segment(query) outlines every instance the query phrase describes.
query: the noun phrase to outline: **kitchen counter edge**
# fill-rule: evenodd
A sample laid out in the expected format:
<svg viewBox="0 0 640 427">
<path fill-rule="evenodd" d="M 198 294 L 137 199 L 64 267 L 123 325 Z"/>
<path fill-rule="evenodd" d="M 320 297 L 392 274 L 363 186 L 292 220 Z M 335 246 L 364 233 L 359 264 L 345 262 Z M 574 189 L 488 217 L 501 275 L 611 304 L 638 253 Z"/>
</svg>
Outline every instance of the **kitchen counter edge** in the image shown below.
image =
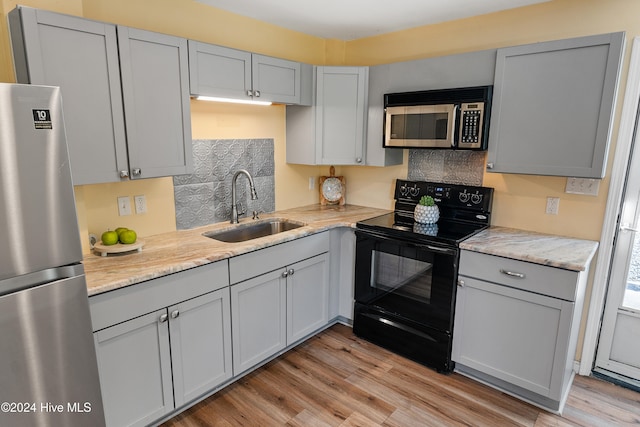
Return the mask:
<svg viewBox="0 0 640 427">
<path fill-rule="evenodd" d="M 460 248 L 466 250 L 549 266 L 574 271 L 585 271 L 589 266 L 598 248 L 599 242 L 555 235 L 497 226 L 491 226 L 461 243 Z"/>
</svg>

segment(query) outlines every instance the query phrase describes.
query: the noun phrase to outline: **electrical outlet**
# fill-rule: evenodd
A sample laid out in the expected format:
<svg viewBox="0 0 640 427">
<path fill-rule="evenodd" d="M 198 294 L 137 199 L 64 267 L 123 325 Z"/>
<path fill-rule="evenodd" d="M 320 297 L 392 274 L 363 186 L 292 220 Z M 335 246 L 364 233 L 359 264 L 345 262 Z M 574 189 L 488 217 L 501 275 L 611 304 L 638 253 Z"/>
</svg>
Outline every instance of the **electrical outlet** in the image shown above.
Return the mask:
<svg viewBox="0 0 640 427">
<path fill-rule="evenodd" d="M 315 188 L 315 178 L 316 177 L 312 176 L 310 177 L 309 178 L 309 190 L 314 190 Z"/>
<path fill-rule="evenodd" d="M 546 210 L 546 214 L 557 215 L 559 210 L 559 204 L 560 198 L 556 197 L 548 197 L 547 200 Z"/>
<path fill-rule="evenodd" d="M 117 198 L 118 202 L 118 206 L 119 214 L 120 216 L 124 216 L 131 215 L 131 210 L 130 197 L 128 196 L 122 196 Z"/>
<path fill-rule="evenodd" d="M 137 195 L 139 196 L 134 196 L 134 198 L 136 214 L 143 214 L 147 212 L 147 210 L 146 199 L 144 195 Z"/>
</svg>

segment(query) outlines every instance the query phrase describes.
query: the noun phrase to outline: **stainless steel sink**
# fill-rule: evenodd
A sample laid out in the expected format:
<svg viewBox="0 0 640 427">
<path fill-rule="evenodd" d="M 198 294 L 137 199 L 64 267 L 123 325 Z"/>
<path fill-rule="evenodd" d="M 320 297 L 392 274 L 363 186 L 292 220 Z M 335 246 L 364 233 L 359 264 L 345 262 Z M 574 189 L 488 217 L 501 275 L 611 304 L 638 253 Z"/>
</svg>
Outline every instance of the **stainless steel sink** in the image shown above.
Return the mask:
<svg viewBox="0 0 640 427">
<path fill-rule="evenodd" d="M 219 231 L 211 231 L 203 233 L 203 236 L 216 240 L 229 243 L 233 243 L 242 242 L 291 230 L 304 226 L 306 224 L 283 219 L 272 219 L 238 225 L 232 228 Z"/>
</svg>

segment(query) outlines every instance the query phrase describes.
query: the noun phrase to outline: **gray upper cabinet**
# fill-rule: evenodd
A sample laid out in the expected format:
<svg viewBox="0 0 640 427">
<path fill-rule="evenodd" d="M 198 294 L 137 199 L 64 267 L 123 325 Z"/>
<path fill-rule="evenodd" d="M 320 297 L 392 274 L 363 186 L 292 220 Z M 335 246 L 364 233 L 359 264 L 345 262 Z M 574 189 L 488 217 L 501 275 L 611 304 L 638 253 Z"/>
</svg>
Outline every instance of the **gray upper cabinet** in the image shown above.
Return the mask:
<svg viewBox="0 0 640 427">
<path fill-rule="evenodd" d="M 624 41 L 624 33 L 606 34 L 499 49 L 497 54 L 487 170 L 493 172 L 598 178 L 604 177 Z"/>
<path fill-rule="evenodd" d="M 192 171 L 193 167 L 188 71 L 187 39 L 130 28 L 118 26 L 118 38 L 130 169 L 132 178 L 146 178 L 184 174 Z"/>
<path fill-rule="evenodd" d="M 187 69 L 188 65 L 186 40 L 182 39 L 20 6 L 9 13 L 10 28 L 17 79 L 19 83 L 61 86 L 73 181 L 75 185 L 120 181 L 127 178 L 145 178 L 188 173 L 192 168 L 190 114 Z"/>
<path fill-rule="evenodd" d="M 220 46 L 189 40 L 189 73 L 191 94 L 195 96 L 206 96 L 239 99 L 260 100 L 286 104 L 299 104 L 301 100 L 301 79 L 302 63 L 255 54 L 248 52 Z"/>
<path fill-rule="evenodd" d="M 368 67 L 344 67 L 320 66 L 316 68 L 314 105 L 310 107 L 287 107 L 287 163 L 330 165 L 365 165 L 366 110 L 368 89 Z"/>
<path fill-rule="evenodd" d="M 119 171 L 128 170 L 126 142 L 122 101 L 116 30 L 114 25 L 19 6 L 9 13 L 11 35 L 17 82 L 22 83 L 60 86 L 62 90 L 67 140 L 74 184 L 87 184 L 120 180 Z"/>
</svg>

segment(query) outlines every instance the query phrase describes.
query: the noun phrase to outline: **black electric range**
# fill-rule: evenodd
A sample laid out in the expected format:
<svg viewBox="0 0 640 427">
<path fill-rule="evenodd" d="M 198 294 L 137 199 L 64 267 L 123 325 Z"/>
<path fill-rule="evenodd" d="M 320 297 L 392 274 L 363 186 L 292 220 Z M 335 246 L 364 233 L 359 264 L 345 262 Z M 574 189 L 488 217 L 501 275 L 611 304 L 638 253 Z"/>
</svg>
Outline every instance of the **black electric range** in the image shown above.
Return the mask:
<svg viewBox="0 0 640 427">
<path fill-rule="evenodd" d="M 493 195 L 493 188 L 485 187 L 428 182 L 424 181 L 412 181 L 396 179 L 394 195 L 395 201 L 394 212 L 358 222 L 355 226 L 360 229 L 426 242 L 436 242 L 456 245 L 465 239 L 488 227 L 490 223 L 490 217 Z M 421 197 L 426 195 L 432 196 L 440 211 L 440 218 L 435 225 L 415 223 L 413 212 Z"/>
<path fill-rule="evenodd" d="M 395 200 L 394 212 L 356 223 L 356 256 L 355 277 L 354 334 L 444 373 L 452 372 L 454 365 L 451 358 L 452 337 L 459 255 L 459 243 L 489 226 L 493 194 L 493 188 L 418 181 L 396 180 L 394 196 Z M 431 195 L 440 209 L 440 219 L 434 224 L 415 223 L 413 211 L 423 195 Z"/>
</svg>

